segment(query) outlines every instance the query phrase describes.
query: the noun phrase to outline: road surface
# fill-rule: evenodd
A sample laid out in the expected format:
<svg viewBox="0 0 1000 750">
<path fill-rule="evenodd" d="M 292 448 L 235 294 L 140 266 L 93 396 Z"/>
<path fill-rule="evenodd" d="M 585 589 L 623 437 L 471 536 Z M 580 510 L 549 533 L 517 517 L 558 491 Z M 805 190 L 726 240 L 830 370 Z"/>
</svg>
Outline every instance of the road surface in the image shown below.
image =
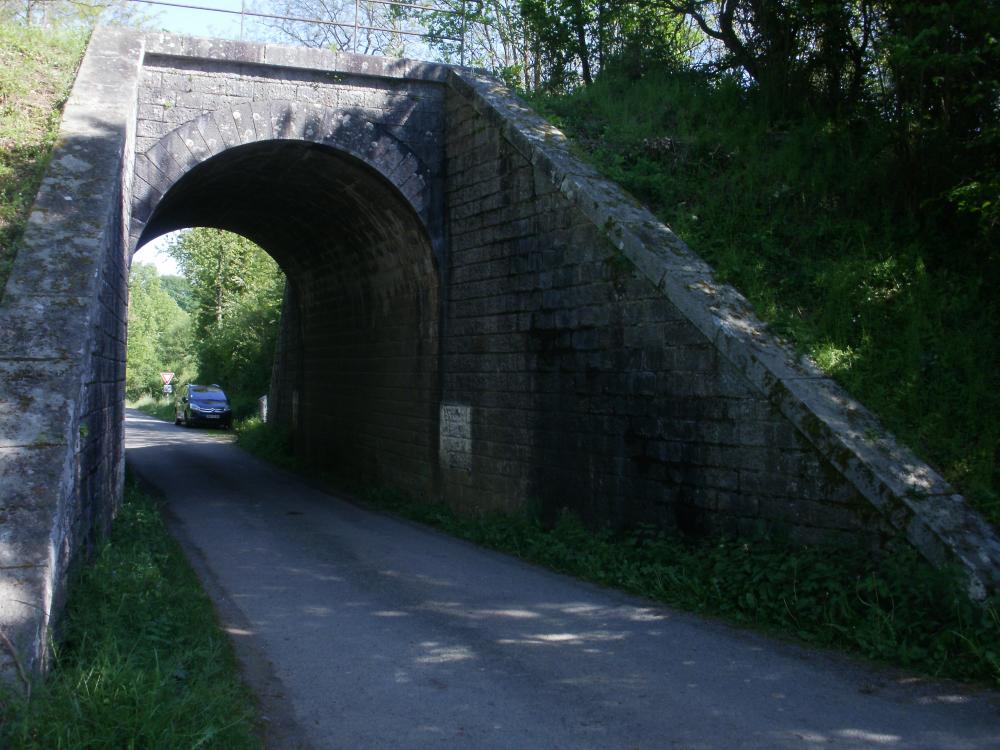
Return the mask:
<svg viewBox="0 0 1000 750">
<path fill-rule="evenodd" d="M 937 750 L 1000 749 L 1000 695 L 900 676 L 826 653 L 816 653 L 564 577 L 410 523 L 366 510 L 330 495 L 237 449 L 227 433 L 184 429 L 129 410 L 126 431 L 128 462 L 139 476 L 165 494 L 171 525 L 212 595 L 270 725 L 270 747 L 356 750 L 390 748 L 673 750 L 756 748 L 922 748 Z"/>
</svg>

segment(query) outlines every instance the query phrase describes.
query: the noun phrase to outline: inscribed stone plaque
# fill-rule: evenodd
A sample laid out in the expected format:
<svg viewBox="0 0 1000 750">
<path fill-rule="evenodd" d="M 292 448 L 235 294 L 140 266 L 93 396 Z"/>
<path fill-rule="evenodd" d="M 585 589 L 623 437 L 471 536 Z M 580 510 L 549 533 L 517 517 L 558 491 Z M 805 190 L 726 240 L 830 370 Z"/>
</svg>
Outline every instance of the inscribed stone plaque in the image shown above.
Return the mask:
<svg viewBox="0 0 1000 750">
<path fill-rule="evenodd" d="M 439 449 L 441 465 L 445 468 L 471 470 L 471 406 L 463 404 L 440 404 L 440 436 Z"/>
</svg>

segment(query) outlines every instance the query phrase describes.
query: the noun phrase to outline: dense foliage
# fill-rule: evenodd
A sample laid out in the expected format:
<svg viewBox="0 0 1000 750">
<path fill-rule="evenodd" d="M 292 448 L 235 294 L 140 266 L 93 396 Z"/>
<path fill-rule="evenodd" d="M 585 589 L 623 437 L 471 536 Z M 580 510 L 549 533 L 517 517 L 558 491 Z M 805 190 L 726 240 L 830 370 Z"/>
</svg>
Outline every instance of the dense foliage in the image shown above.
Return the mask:
<svg viewBox="0 0 1000 750">
<path fill-rule="evenodd" d="M 271 258 L 260 248 L 239 235 L 212 229 L 196 229 L 181 233 L 167 250 L 181 268 L 182 276 L 159 276 L 153 266 L 136 263 L 131 272 L 126 395 L 132 400 L 155 396 L 161 391 L 160 371 L 175 372 L 175 387 L 189 382 L 218 383 L 226 390 L 239 413 L 252 411 L 257 398 L 268 391 L 285 277 Z M 169 413 L 169 404 L 147 399 L 143 403 Z"/>
<path fill-rule="evenodd" d="M 160 392 L 162 385 L 159 373 L 167 371 L 174 372 L 179 381 L 189 379 L 196 371 L 191 319 L 165 287 L 168 277 L 160 277 L 153 265 L 138 263 L 132 266 L 129 284 L 128 336 L 127 345 L 126 396 L 131 399 Z"/>
<path fill-rule="evenodd" d="M 753 302 L 761 315 L 813 356 L 924 457 L 939 467 L 995 523 L 1000 523 L 1000 371 L 997 348 L 1000 223 L 1000 15 L 990 0 L 721 0 L 662 0 L 638 4 L 580 0 L 521 0 L 526 21 L 539 40 L 552 39 L 553 53 L 540 55 L 536 103 L 560 121 L 601 169 L 641 198 Z M 665 19 L 677 24 L 654 33 L 657 45 L 645 34 Z M 639 26 L 613 20 L 630 7 Z M 694 48 L 683 40 L 701 37 Z"/>
<path fill-rule="evenodd" d="M 215 229 L 199 228 L 181 234 L 167 251 L 175 260 L 188 284 L 193 328 L 194 353 L 200 383 L 220 383 L 241 410 L 267 392 L 270 379 L 284 287 L 284 276 L 277 264 L 258 246 L 241 236 Z"/>
<path fill-rule="evenodd" d="M 226 636 L 218 628 L 213 608 L 177 544 L 167 533 L 154 502 L 129 482 L 125 500 L 110 537 L 74 583 L 52 672 L 33 690 L 30 701 L 0 692 L 0 746 L 9 750 L 51 750 L 55 748 L 85 748 L 115 750 L 126 748 L 250 750 L 261 746 L 255 730 L 253 700 L 242 683 Z"/>
</svg>

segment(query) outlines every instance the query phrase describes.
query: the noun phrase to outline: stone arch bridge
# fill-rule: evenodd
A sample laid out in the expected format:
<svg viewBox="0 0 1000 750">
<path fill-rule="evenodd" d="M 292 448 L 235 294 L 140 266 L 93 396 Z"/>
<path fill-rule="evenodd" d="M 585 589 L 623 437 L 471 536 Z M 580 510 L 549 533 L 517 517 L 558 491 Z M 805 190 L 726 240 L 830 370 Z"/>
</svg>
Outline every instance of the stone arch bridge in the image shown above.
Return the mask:
<svg viewBox="0 0 1000 750">
<path fill-rule="evenodd" d="M 893 440 L 861 406 L 771 335 L 735 291 L 714 281 L 711 269 L 647 211 L 572 155 L 563 137 L 492 79 L 453 67 L 274 46 L 99 30 L 91 42 L 65 112 L 60 137 L 0 306 L 0 628 L 7 637 L 0 668 L 12 680 L 15 657 L 30 670 L 44 668 L 47 635 L 65 600 L 67 573 L 109 523 L 122 493 L 127 274 L 131 255 L 143 242 L 178 227 L 213 226 L 244 234 L 271 252 L 288 276 L 271 396 L 273 421 L 290 430 L 303 457 L 332 469 L 470 509 L 572 508 L 593 521 L 621 525 L 642 521 L 686 529 L 738 533 L 769 526 L 803 542 L 880 547 L 893 537 L 907 537 L 929 560 L 963 564 L 977 593 L 997 589 L 1000 546 L 991 530 L 937 474 Z"/>
</svg>

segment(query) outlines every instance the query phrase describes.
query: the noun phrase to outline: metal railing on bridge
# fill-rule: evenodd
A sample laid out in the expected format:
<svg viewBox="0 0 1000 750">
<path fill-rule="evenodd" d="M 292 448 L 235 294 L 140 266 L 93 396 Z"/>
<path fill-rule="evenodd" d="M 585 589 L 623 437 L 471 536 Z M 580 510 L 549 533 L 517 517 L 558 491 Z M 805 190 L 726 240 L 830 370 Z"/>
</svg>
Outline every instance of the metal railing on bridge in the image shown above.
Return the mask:
<svg viewBox="0 0 1000 750">
<path fill-rule="evenodd" d="M 428 49 L 433 45 L 450 42 L 458 45 L 459 66 L 466 67 L 467 0 L 430 0 L 424 3 L 395 0 L 354 0 L 353 19 L 343 16 L 344 6 L 339 9 L 340 17 L 327 19 L 284 13 L 272 13 L 246 8 L 246 0 L 241 0 L 239 10 L 167 0 L 127 0 L 131 3 L 213 13 L 240 17 L 240 40 L 244 38 L 246 19 L 260 20 L 269 28 L 283 34 L 291 40 L 302 42 L 291 30 L 279 24 L 297 24 L 332 28 L 348 33 L 349 37 L 338 39 L 336 44 L 325 46 L 356 53 L 373 54 L 370 37 L 364 49 L 358 49 L 362 33 L 384 34 L 390 37 L 415 37 L 424 41 Z M 406 14 L 414 14 L 418 22 L 423 14 L 452 17 L 459 32 L 457 36 L 425 30 L 403 28 L 401 24 L 391 27 L 377 25 L 369 20 L 374 15 L 371 11 L 374 6 L 388 8 L 390 21 L 415 20 Z M 367 13 L 367 20 L 362 14 Z"/>
</svg>

